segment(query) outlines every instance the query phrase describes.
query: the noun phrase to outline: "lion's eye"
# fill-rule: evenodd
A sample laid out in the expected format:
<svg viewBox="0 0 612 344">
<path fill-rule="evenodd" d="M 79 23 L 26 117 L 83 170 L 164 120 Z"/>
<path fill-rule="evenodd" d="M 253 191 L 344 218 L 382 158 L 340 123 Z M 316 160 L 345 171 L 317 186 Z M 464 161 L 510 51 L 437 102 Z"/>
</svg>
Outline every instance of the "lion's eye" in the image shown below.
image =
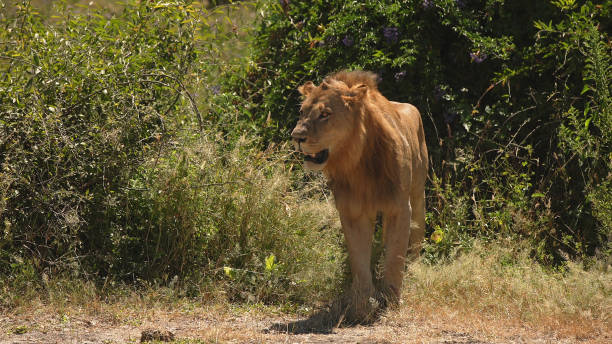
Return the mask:
<svg viewBox="0 0 612 344">
<path fill-rule="evenodd" d="M 323 111 L 320 115 L 321 118 L 326 118 L 330 116 L 330 113 L 326 111 Z"/>
</svg>

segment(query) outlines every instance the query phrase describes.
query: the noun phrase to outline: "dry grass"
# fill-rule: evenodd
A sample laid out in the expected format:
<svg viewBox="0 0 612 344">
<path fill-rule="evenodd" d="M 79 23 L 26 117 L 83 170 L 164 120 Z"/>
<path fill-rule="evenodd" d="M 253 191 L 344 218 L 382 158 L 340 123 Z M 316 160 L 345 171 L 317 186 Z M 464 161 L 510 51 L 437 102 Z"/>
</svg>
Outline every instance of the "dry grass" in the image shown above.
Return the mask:
<svg viewBox="0 0 612 344">
<path fill-rule="evenodd" d="M 612 337 L 612 274 L 604 269 L 585 271 L 578 263 L 569 262 L 564 272 L 549 272 L 528 257 L 527 250 L 519 248 L 514 241 L 487 246 L 476 245 L 473 251 L 463 255 L 453 262 L 446 265 L 431 266 L 418 262 L 410 266 L 404 293 L 405 306 L 396 315 L 401 318 L 413 311 L 429 318 L 445 319 L 450 323 L 492 330 L 510 325 L 521 327 L 531 327 L 579 339 L 583 338 Z"/>
<path fill-rule="evenodd" d="M 500 244 L 485 246 L 480 245 L 447 265 L 431 266 L 418 262 L 409 266 L 401 307 L 386 312 L 373 326 L 335 328 L 329 333 L 305 333 L 297 334 L 267 331 L 274 324 L 288 324 L 299 317 L 294 312 L 274 306 L 235 304 L 226 301 L 222 291 L 211 290 L 196 298 L 178 297 L 174 289 L 154 287 L 139 289 L 109 285 L 104 297 L 93 284 L 67 281 L 49 281 L 43 298 L 30 293 L 30 298 L 0 317 L 0 340 L 52 340 L 56 342 L 94 339 L 103 342 L 136 342 L 141 330 L 147 328 L 171 329 L 177 336 L 179 343 L 253 342 L 279 343 L 288 342 L 335 342 L 430 343 L 450 342 L 457 343 L 523 343 L 528 342 L 551 343 L 606 343 L 612 339 L 612 296 L 612 275 L 602 270 L 585 271 L 577 264 L 571 262 L 565 272 L 549 272 L 530 260 L 525 251 Z M 14 334 L 18 328 L 24 331 L 23 335 Z"/>
</svg>

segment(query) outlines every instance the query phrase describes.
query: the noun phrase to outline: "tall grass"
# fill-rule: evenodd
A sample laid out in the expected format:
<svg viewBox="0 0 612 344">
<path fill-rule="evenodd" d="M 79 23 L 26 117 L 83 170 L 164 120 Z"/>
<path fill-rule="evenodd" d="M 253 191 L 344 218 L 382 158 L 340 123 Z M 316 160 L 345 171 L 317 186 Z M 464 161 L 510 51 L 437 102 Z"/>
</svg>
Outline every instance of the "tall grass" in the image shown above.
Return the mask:
<svg viewBox="0 0 612 344">
<path fill-rule="evenodd" d="M 504 240 L 499 243 L 486 245 L 477 242 L 472 250 L 459 256 L 449 264 L 431 265 L 421 262 L 410 265 L 404 295 L 407 302 L 421 308 L 432 310 L 446 309 L 461 314 L 480 314 L 490 319 L 505 320 L 518 320 L 530 323 L 541 324 L 576 322 L 580 324 L 604 325 L 609 329 L 612 323 L 612 276 L 604 265 L 585 270 L 579 263 L 569 262 L 564 269 L 550 270 L 535 262 L 529 255 L 528 245 Z"/>
<path fill-rule="evenodd" d="M 341 278 L 344 255 L 341 247 L 339 225 L 334 207 L 322 195 L 323 185 L 319 179 L 305 178 L 300 172 L 292 171 L 285 162 L 290 160 L 289 150 L 283 146 L 261 151 L 251 140 L 244 137 L 233 143 L 212 132 L 206 133 L 186 135 L 172 147 L 166 147 L 163 154 L 153 156 L 141 166 L 127 188 L 130 193 L 129 201 L 115 208 L 117 213 L 107 215 L 115 220 L 110 230 L 113 250 L 104 259 L 108 264 L 108 276 L 118 276 L 125 281 L 175 287 L 185 295 L 195 296 L 211 290 L 222 290 L 229 300 L 240 300 L 250 302 L 302 302 L 323 301 L 335 295 Z M 18 293 L 13 293 L 15 287 L 45 291 L 45 284 L 32 269 L 26 269 L 3 282 L 4 305 L 10 307 L 20 302 Z"/>
<path fill-rule="evenodd" d="M 143 169 L 143 178 L 134 182 L 149 184 L 148 191 L 143 192 L 143 202 L 134 208 L 152 212 L 154 221 L 139 238 L 144 239 L 143 253 L 157 260 L 146 264 L 152 269 L 145 274 L 193 275 L 205 278 L 220 274 L 227 277 L 230 297 L 258 301 L 274 300 L 310 299 L 312 293 L 328 293 L 333 289 L 343 259 L 339 243 L 339 226 L 333 206 L 326 201 L 306 196 L 314 192 L 321 192 L 322 184 L 318 182 L 302 183 L 298 172 L 290 171 L 285 162 L 291 159 L 286 147 L 272 148 L 262 152 L 245 137 L 231 143 L 216 135 L 208 134 L 188 139 L 172 153 L 161 159 L 153 158 Z M 126 218 L 129 223 L 144 217 L 139 214 L 134 219 Z M 299 189 L 292 186 L 293 181 L 301 183 Z"/>
</svg>

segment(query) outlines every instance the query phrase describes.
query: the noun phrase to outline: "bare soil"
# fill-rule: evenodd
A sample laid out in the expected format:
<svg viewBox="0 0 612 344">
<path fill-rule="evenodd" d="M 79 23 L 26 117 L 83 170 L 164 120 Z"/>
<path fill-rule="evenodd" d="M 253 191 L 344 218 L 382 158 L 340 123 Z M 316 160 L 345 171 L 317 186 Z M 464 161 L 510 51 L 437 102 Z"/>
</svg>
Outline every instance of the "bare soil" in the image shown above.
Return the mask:
<svg viewBox="0 0 612 344">
<path fill-rule="evenodd" d="M 253 308 L 246 310 L 233 309 L 231 305 L 223 304 L 190 307 L 187 303 L 171 306 L 106 305 L 93 302 L 91 307 L 81 308 L 63 307 L 59 309 L 41 304 L 0 316 L 0 343 L 105 343 L 139 343 L 143 332 L 150 333 L 157 331 L 172 334 L 175 343 L 449 343 L 612 343 L 612 332 L 610 328 L 591 329 L 586 333 L 572 328 L 570 324 L 553 324 L 536 328 L 524 323 L 501 319 L 487 319 L 477 314 L 465 315 L 441 310 L 439 314 L 430 311 L 422 312 L 403 305 L 400 309 L 387 311 L 372 324 L 351 326 L 320 321 L 320 313 L 306 317 L 298 317 L 281 313 L 277 310 L 266 308 Z"/>
</svg>

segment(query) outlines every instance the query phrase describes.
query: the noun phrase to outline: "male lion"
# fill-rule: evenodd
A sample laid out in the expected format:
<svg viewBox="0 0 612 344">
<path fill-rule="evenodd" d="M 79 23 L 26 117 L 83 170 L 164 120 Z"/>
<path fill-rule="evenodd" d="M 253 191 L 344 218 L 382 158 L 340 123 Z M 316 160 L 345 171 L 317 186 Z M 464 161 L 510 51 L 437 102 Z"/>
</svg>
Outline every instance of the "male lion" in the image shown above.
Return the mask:
<svg viewBox="0 0 612 344">
<path fill-rule="evenodd" d="M 376 74 L 364 71 L 343 71 L 327 77 L 318 88 L 310 81 L 299 87 L 299 91 L 304 97 L 301 107 L 299 120 L 291 135 L 297 150 L 303 153 L 305 169 L 322 170 L 329 182 L 339 214 L 348 251 L 352 278 L 350 314 L 355 318 L 365 320 L 371 314 L 370 299 L 376 295 L 370 266 L 373 235 L 377 213 L 382 213 L 385 257 L 382 294 L 389 300 L 395 302 L 399 299 L 405 260 L 408 251 L 411 257 L 418 256 L 424 236 L 425 222 L 425 208 L 424 189 L 428 166 L 428 156 L 420 113 L 412 104 L 388 101 L 377 89 Z"/>
</svg>

